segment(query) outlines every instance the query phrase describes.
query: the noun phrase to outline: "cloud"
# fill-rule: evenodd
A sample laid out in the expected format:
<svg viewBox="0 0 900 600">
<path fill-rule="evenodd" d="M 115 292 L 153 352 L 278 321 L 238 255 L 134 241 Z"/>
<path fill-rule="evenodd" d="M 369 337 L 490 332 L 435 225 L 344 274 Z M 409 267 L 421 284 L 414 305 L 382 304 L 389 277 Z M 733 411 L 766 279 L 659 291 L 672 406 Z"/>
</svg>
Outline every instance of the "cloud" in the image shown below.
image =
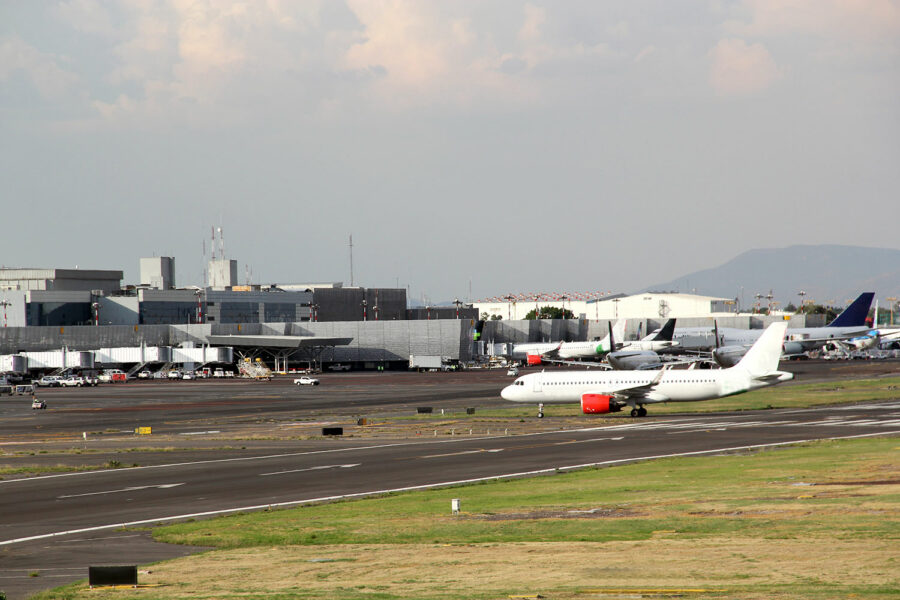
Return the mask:
<svg viewBox="0 0 900 600">
<path fill-rule="evenodd" d="M 750 37 L 802 34 L 824 37 L 835 37 L 863 41 L 874 41 L 894 38 L 900 34 L 900 6 L 893 0 L 745 0 L 744 9 L 749 17 L 749 24 L 731 24 L 734 34 Z"/>
<path fill-rule="evenodd" d="M 22 73 L 28 79 L 43 98 L 49 100 L 64 98 L 69 91 L 78 83 L 77 75 L 60 67 L 61 58 L 51 54 L 41 52 L 18 37 L 14 36 L 0 40 L 0 81 L 7 81 L 14 73 Z"/>
<path fill-rule="evenodd" d="M 760 43 L 749 45 L 744 40 L 731 38 L 722 40 L 709 52 L 712 62 L 710 73 L 710 83 L 717 94 L 724 96 L 755 94 L 768 88 L 781 77 L 781 72 L 766 48 Z"/>
</svg>

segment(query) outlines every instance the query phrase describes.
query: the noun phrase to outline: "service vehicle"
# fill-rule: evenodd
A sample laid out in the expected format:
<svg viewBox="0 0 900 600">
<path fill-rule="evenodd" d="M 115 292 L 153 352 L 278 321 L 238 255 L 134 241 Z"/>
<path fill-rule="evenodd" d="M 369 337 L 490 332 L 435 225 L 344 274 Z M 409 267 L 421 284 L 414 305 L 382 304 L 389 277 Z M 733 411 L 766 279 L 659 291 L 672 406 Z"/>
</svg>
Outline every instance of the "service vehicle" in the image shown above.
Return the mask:
<svg viewBox="0 0 900 600">
<path fill-rule="evenodd" d="M 176 370 L 169 370 L 166 376 L 169 379 L 180 379 L 182 378 L 182 374 L 180 371 Z"/>
<path fill-rule="evenodd" d="M 91 384 L 87 383 L 83 377 L 75 375 L 71 375 L 60 381 L 60 385 L 66 387 L 80 387 Z"/>
<path fill-rule="evenodd" d="M 294 379 L 294 384 L 299 385 L 311 385 L 316 386 L 320 384 L 319 379 L 306 376 L 302 376 L 302 377 Z"/>
<path fill-rule="evenodd" d="M 127 381 L 127 375 L 125 372 L 118 369 L 109 369 L 101 373 L 98 377 L 99 382 L 106 383 L 119 383 Z"/>
<path fill-rule="evenodd" d="M 152 378 L 152 373 L 148 370 L 142 370 L 137 374 L 137 378 L 140 379 L 148 379 Z"/>
<path fill-rule="evenodd" d="M 225 373 L 223 369 L 219 368 L 218 368 L 214 370 L 213 375 L 214 378 L 223 378 L 225 377 Z"/>
<path fill-rule="evenodd" d="M 33 384 L 39 387 L 61 387 L 63 379 L 61 376 L 56 376 L 49 375 L 41 377 L 38 381 L 37 379 Z"/>
<path fill-rule="evenodd" d="M 33 398 L 31 407 L 33 410 L 36 409 L 46 409 L 47 407 L 46 402 L 42 400 L 37 398 Z"/>
</svg>

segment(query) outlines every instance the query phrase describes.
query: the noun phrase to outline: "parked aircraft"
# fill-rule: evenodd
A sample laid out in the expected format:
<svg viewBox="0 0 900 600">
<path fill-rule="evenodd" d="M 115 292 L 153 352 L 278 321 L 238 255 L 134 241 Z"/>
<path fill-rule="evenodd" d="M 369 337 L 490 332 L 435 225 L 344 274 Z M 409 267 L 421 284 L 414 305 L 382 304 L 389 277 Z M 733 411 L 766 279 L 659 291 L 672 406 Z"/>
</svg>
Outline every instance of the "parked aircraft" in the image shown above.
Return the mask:
<svg viewBox="0 0 900 600">
<path fill-rule="evenodd" d="M 537 403 L 539 407 L 538 417 L 543 417 L 543 404 L 548 403 L 580 402 L 584 414 L 599 414 L 619 411 L 625 406 L 631 406 L 631 417 L 645 416 L 647 412 L 643 405 L 662 402 L 698 401 L 728 396 L 790 380 L 793 374 L 777 370 L 787 324 L 780 321 L 769 326 L 737 365 L 729 369 L 708 370 L 686 369 L 674 370 L 582 371 L 576 372 L 534 373 L 520 377 L 500 392 L 504 399 L 517 402 Z"/>
<path fill-rule="evenodd" d="M 869 309 L 875 293 L 863 293 L 829 324 L 823 327 L 792 328 L 786 333 L 783 350 L 785 355 L 791 356 L 822 347 L 827 343 L 867 334 L 870 330 L 866 323 Z M 684 350 L 711 350 L 714 361 L 724 368 L 734 366 L 746 352 L 752 343 L 762 335 L 762 330 L 748 330 L 729 328 L 720 328 L 716 326 L 711 330 L 707 328 L 692 328 L 676 329 L 674 336 Z"/>
<path fill-rule="evenodd" d="M 610 367 L 617 370 L 644 369 L 658 367 L 662 362 L 659 353 L 674 350 L 679 344 L 672 340 L 675 329 L 676 319 L 668 320 L 661 329 L 637 341 L 625 342 L 620 346 L 614 339 L 612 345 L 617 349 L 607 355 L 607 360 Z"/>
<path fill-rule="evenodd" d="M 526 360 L 527 365 L 537 365 L 546 360 L 567 360 L 579 358 L 596 358 L 601 357 L 610 352 L 611 348 L 609 335 L 599 341 L 579 342 L 564 342 L 515 344 L 511 357 Z M 623 339 L 626 323 L 625 319 L 619 319 L 612 328 L 612 332 L 619 339 Z"/>
</svg>

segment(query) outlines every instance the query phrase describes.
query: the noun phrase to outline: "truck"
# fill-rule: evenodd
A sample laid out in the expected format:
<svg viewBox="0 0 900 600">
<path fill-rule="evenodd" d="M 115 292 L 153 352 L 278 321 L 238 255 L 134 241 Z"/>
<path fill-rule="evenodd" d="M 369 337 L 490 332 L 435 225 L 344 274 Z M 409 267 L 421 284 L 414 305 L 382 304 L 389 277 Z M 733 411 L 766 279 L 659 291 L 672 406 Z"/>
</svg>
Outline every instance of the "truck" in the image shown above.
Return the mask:
<svg viewBox="0 0 900 600">
<path fill-rule="evenodd" d="M 435 371 L 446 370 L 446 366 L 443 357 L 439 355 L 410 355 L 409 362 L 409 368 L 421 371 Z"/>
</svg>

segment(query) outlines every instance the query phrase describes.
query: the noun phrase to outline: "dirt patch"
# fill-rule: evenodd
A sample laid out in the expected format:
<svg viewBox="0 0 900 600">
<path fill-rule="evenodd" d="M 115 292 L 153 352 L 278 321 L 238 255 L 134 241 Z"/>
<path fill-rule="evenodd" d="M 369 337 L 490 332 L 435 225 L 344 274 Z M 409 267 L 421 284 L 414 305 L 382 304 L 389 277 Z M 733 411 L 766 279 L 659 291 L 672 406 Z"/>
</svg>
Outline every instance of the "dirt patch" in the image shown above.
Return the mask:
<svg viewBox="0 0 900 600">
<path fill-rule="evenodd" d="M 843 481 L 821 482 L 812 483 L 808 485 L 821 486 L 857 485 L 896 485 L 900 484 L 900 479 L 893 479 L 889 480 L 885 480 L 865 481 L 861 480 L 855 481 Z"/>
<path fill-rule="evenodd" d="M 586 510 L 560 510 L 556 511 L 546 510 L 523 513 L 511 513 L 476 515 L 471 515 L 464 517 L 469 519 L 491 521 L 505 521 L 551 519 L 588 519 L 611 518 L 619 518 L 641 516 L 640 513 L 628 510 L 607 508 L 597 508 Z"/>
</svg>

